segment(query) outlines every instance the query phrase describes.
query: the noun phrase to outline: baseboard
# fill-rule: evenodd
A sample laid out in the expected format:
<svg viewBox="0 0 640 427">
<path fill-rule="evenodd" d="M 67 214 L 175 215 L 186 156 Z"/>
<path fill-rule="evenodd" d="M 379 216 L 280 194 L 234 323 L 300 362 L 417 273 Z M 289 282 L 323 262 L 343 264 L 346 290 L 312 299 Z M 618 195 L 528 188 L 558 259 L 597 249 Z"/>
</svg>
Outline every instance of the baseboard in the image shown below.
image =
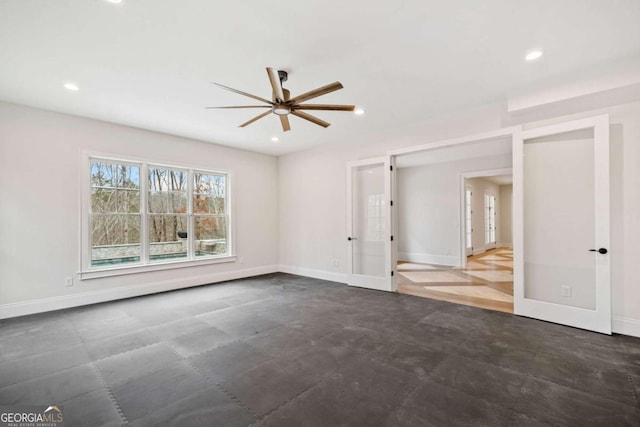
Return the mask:
<svg viewBox="0 0 640 427">
<path fill-rule="evenodd" d="M 488 249 L 486 249 L 483 247 L 479 248 L 474 248 L 472 251 L 472 255 L 476 255 L 484 253 Z"/>
<path fill-rule="evenodd" d="M 347 274 L 343 273 L 334 272 L 323 270 L 319 270 L 293 266 L 283 265 L 279 265 L 279 271 L 285 273 L 298 275 L 308 277 L 340 283 L 347 283 Z"/>
<path fill-rule="evenodd" d="M 612 318 L 612 331 L 615 333 L 637 337 L 640 337 L 640 320 L 633 319 L 614 316 Z"/>
<path fill-rule="evenodd" d="M 496 243 L 496 247 L 512 248 L 513 246 L 513 244 L 511 243 Z"/>
<path fill-rule="evenodd" d="M 416 253 L 398 252 L 398 260 L 410 262 L 420 263 L 441 265 L 450 266 L 456 266 L 460 265 L 460 261 L 459 257 L 455 256 L 434 255 L 421 253 Z"/>
<path fill-rule="evenodd" d="M 21 302 L 0 305 L 0 319 L 8 318 L 51 311 L 122 299 L 197 286 L 208 284 L 278 272 L 278 265 L 270 265 L 215 274 L 211 274 L 171 280 L 142 285 L 113 288 L 97 291 L 74 294 Z"/>
</svg>

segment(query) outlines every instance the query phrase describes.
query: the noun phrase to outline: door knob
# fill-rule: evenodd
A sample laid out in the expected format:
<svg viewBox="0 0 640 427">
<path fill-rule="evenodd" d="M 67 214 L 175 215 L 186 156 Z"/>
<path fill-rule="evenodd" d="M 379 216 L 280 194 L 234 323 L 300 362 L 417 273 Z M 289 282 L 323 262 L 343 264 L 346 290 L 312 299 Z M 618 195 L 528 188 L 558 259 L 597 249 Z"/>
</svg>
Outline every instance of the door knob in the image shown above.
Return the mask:
<svg viewBox="0 0 640 427">
<path fill-rule="evenodd" d="M 357 238 L 348 237 L 347 239 L 348 241 L 357 240 Z"/>
<path fill-rule="evenodd" d="M 609 251 L 605 248 L 601 248 L 597 249 L 590 249 L 589 251 L 595 252 L 599 252 L 601 254 L 607 254 L 608 252 Z"/>
</svg>

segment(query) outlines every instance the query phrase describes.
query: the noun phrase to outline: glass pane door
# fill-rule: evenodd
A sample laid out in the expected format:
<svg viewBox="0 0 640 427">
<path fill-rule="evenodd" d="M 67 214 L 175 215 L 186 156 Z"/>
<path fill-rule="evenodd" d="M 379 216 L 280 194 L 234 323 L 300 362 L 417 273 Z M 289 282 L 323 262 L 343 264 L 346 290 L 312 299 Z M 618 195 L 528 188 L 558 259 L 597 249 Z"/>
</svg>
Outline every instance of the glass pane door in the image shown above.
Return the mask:
<svg viewBox="0 0 640 427">
<path fill-rule="evenodd" d="M 352 228 L 354 232 L 352 238 L 352 265 L 354 274 L 381 277 L 385 276 L 385 221 L 384 164 L 380 165 L 370 165 L 354 167 L 352 171 L 353 207 Z"/>
<path fill-rule="evenodd" d="M 514 218 L 517 222 L 514 237 L 514 310 L 517 314 L 604 333 L 611 333 L 610 261 L 609 242 L 609 118 L 603 115 L 524 131 L 514 146 Z"/>
<path fill-rule="evenodd" d="M 596 268 L 596 256 L 588 250 L 594 247 L 595 215 L 594 182 L 594 150 L 593 131 L 585 132 L 579 131 L 551 137 L 538 138 L 525 141 L 523 149 L 524 166 L 524 260 L 525 298 L 595 310 Z"/>
<path fill-rule="evenodd" d="M 348 165 L 349 205 L 348 217 L 349 271 L 349 284 L 351 285 L 383 290 L 392 290 L 389 204 L 390 188 L 389 161 L 385 159 L 376 159 L 369 161 L 354 162 Z"/>
</svg>

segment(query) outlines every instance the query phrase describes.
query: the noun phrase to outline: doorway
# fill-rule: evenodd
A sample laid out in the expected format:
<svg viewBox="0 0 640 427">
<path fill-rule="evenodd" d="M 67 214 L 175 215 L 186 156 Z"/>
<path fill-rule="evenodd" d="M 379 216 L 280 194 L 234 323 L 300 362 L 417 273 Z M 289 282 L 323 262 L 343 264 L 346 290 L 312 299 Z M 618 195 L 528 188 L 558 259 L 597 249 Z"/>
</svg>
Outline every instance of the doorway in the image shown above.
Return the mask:
<svg viewBox="0 0 640 427">
<path fill-rule="evenodd" d="M 395 191 L 397 203 L 396 219 L 397 241 L 397 291 L 401 293 L 513 313 L 513 258 L 511 238 L 512 140 L 507 137 L 403 156 L 395 158 L 397 171 Z M 503 193 L 508 200 L 503 213 L 501 203 Z M 479 166 L 495 167 L 478 171 Z M 502 232 L 502 222 L 509 229 Z"/>
<path fill-rule="evenodd" d="M 424 220 L 417 222 L 420 226 L 438 224 L 431 234 L 403 232 L 403 202 L 415 200 L 407 195 L 399 179 L 403 158 L 445 161 L 448 156 L 460 154 L 454 149 L 481 148 L 475 152 L 488 157 L 489 152 L 482 144 L 501 140 L 509 145 L 512 154 L 503 154 L 513 166 L 513 238 L 514 314 L 604 333 L 611 334 L 611 284 L 609 242 L 609 116 L 603 115 L 523 130 L 521 126 L 391 151 L 377 162 L 384 164 L 384 224 L 390 235 L 380 259 L 385 265 L 384 277 L 367 276 L 355 272 L 353 260 L 349 258 L 349 284 L 393 291 L 398 290 L 400 271 L 408 268 L 408 264 L 421 264 L 416 269 L 423 273 L 440 266 L 465 268 L 467 256 L 464 227 L 464 192 L 452 190 L 461 197 L 453 202 L 448 197 L 434 201 L 420 209 L 405 209 L 404 213 L 421 214 Z M 352 217 L 355 198 L 351 190 L 355 163 L 348 166 L 348 239 L 352 244 Z M 428 188 L 449 189 L 450 180 L 440 175 L 422 181 Z M 485 165 L 471 156 L 468 170 L 485 167 L 506 167 L 502 164 Z M 451 236 L 453 229 L 454 239 L 439 239 Z M 496 235 L 496 251 L 500 249 Z M 453 205 L 458 211 L 450 214 Z M 435 247 L 439 252 L 429 253 Z M 434 217 L 441 221 L 428 221 Z"/>
</svg>

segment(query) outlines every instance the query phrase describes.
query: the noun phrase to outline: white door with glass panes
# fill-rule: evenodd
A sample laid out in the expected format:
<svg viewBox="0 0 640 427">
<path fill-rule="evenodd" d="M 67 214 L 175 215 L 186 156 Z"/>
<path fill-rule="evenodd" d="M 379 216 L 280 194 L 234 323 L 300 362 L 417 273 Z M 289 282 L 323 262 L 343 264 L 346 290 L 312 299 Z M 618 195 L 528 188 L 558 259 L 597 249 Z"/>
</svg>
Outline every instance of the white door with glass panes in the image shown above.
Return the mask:
<svg viewBox="0 0 640 427">
<path fill-rule="evenodd" d="M 347 187 L 348 191 L 347 200 L 347 233 L 346 242 L 348 246 L 348 285 L 380 290 L 393 291 L 391 260 L 391 226 L 390 193 L 391 179 L 389 158 L 379 158 L 369 160 L 347 163 Z"/>
<path fill-rule="evenodd" d="M 609 224 L 609 118 L 605 115 L 522 131 L 514 144 L 514 296 L 514 310 L 516 314 L 609 334 L 611 330 Z"/>
</svg>

